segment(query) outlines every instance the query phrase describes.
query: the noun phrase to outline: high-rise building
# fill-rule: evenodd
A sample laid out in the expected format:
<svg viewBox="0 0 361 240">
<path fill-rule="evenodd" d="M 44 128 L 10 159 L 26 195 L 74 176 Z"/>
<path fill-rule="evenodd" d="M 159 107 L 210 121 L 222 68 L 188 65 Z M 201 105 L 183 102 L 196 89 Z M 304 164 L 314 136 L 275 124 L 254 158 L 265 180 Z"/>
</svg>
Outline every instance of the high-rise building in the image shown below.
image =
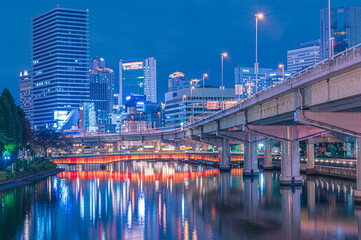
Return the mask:
<svg viewBox="0 0 361 240">
<path fill-rule="evenodd" d="M 96 113 L 95 104 L 92 102 L 84 102 L 80 104 L 79 109 L 79 129 L 84 132 L 95 133 L 97 130 L 96 117 Z"/>
<path fill-rule="evenodd" d="M 254 68 L 245 67 L 241 67 L 239 66 L 234 69 L 235 84 L 237 91 L 237 96 L 241 98 L 246 98 L 252 95 L 256 92 L 256 79 L 255 72 Z M 260 68 L 258 69 L 257 82 L 257 91 L 261 91 L 267 87 L 266 74 L 267 72 L 273 70 L 269 68 Z"/>
<path fill-rule="evenodd" d="M 196 88 L 185 88 L 174 91 L 168 92 L 165 95 L 165 126 L 182 126 L 180 125 L 191 121 L 193 116 L 195 120 L 196 119 L 203 115 L 203 110 L 205 115 L 213 112 L 220 111 L 222 102 L 220 87 L 204 87 L 204 99 L 203 96 L 203 88 L 200 87 Z M 225 109 L 236 103 L 235 89 L 228 88 L 230 89 L 225 88 L 223 94 L 223 98 Z"/>
<path fill-rule="evenodd" d="M 89 100 L 89 14 L 87 10 L 66 9 L 58 7 L 32 19 L 32 69 L 33 91 L 33 111 L 32 122 L 34 128 L 58 128 L 67 117 L 72 110 L 79 108 L 80 103 Z"/>
<path fill-rule="evenodd" d="M 29 74 L 28 71 L 24 70 L 25 71 L 20 72 L 20 82 L 19 93 L 20 107 L 24 110 L 25 114 L 25 117 L 31 121 L 32 109 L 33 111 L 32 95 L 33 83 Z"/>
<path fill-rule="evenodd" d="M 285 79 L 286 78 L 292 75 L 292 72 L 283 70 L 280 68 L 266 72 L 266 82 L 267 86 L 265 87 L 269 87 L 271 86 L 279 83 Z"/>
<path fill-rule="evenodd" d="M 287 69 L 293 73 L 295 73 L 315 64 L 320 61 L 320 40 L 316 40 L 311 42 L 301 43 L 299 48 L 287 51 Z"/>
<path fill-rule="evenodd" d="M 199 87 L 199 85 L 198 85 L 201 79 L 190 79 L 186 78 L 184 73 L 178 71 L 169 75 L 168 84 L 168 92 L 173 91 L 175 91 L 184 88 L 188 88 L 192 86 Z"/>
<path fill-rule="evenodd" d="M 111 69 L 105 67 L 105 62 L 103 58 L 96 57 L 91 60 L 90 67 L 90 99 L 95 105 L 95 109 L 97 113 L 97 118 L 101 121 L 105 123 L 107 120 L 108 114 L 113 111 L 114 99 L 114 71 Z"/>
<path fill-rule="evenodd" d="M 137 94 L 146 96 L 146 100 L 150 102 L 157 102 L 157 92 L 156 69 L 156 59 L 152 58 L 148 58 L 141 61 L 128 61 L 120 60 L 119 65 L 119 102 L 119 106 L 124 102 L 125 98 L 131 94 Z"/>
<path fill-rule="evenodd" d="M 350 6 L 346 7 L 335 8 L 331 9 L 331 37 L 333 43 L 331 51 L 334 55 L 358 44 L 361 43 L 361 6 Z M 320 22 L 321 44 L 321 59 L 325 59 L 328 58 L 328 8 L 324 8 L 320 10 Z"/>
</svg>

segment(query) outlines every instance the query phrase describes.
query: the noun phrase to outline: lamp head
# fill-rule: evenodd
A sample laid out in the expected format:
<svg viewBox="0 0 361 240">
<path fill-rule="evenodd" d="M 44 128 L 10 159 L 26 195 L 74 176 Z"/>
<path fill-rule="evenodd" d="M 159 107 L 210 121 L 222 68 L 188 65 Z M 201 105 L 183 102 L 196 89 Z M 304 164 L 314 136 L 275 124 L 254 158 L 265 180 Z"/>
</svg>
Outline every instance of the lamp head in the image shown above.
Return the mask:
<svg viewBox="0 0 361 240">
<path fill-rule="evenodd" d="M 262 13 L 259 13 L 255 14 L 256 18 L 261 19 L 265 18 L 264 17 L 264 14 Z"/>
</svg>

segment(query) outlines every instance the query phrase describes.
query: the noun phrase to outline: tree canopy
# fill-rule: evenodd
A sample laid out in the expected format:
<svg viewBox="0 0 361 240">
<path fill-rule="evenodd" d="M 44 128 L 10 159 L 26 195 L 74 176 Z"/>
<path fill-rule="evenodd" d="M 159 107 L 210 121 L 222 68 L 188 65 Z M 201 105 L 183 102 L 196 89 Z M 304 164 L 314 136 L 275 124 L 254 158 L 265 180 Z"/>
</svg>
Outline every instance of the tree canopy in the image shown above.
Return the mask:
<svg viewBox="0 0 361 240">
<path fill-rule="evenodd" d="M 21 144 L 26 145 L 30 140 L 32 134 L 29 121 L 25 117 L 25 113 L 20 107 L 16 106 L 14 98 L 11 94 L 9 90 L 5 88 L 0 96 L 0 149 L 1 150 L 4 150 L 6 145 L 18 146 Z"/>
</svg>

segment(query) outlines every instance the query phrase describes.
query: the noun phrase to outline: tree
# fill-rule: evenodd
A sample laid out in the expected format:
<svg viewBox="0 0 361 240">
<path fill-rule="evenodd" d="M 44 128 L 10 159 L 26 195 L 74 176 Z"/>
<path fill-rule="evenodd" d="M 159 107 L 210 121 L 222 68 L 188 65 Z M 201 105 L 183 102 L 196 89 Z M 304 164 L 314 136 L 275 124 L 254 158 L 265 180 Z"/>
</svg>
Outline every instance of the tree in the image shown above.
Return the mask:
<svg viewBox="0 0 361 240">
<path fill-rule="evenodd" d="M 42 130 L 40 131 L 35 133 L 31 141 L 32 145 L 41 149 L 44 153 L 45 157 L 49 156 L 48 155 L 47 153 L 48 149 L 52 149 L 53 148 L 56 150 L 63 149 L 61 150 L 67 151 L 72 147 L 72 143 L 71 139 L 64 136 L 59 133 L 52 130 Z"/>
<path fill-rule="evenodd" d="M 21 143 L 24 147 L 28 144 L 32 137 L 32 133 L 31 126 L 29 120 L 25 118 L 25 113 L 18 105 L 18 114 L 20 119 L 22 136 L 21 139 Z"/>
<path fill-rule="evenodd" d="M 18 144 L 21 142 L 22 132 L 18 108 L 15 103 L 15 101 L 9 90 L 5 88 L 2 93 L 0 97 L 0 105 L 2 105 L 3 125 L 1 129 L 6 136 L 13 139 L 16 144 Z"/>
</svg>

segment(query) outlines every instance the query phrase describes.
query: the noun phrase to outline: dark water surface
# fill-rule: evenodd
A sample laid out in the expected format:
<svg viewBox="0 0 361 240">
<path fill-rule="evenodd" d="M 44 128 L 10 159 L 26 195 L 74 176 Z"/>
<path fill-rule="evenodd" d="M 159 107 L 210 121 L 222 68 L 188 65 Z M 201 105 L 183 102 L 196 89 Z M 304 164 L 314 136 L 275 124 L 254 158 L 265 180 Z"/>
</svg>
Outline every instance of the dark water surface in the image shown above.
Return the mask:
<svg viewBox="0 0 361 240">
<path fill-rule="evenodd" d="M 304 176 L 304 183 L 301 189 L 279 188 L 279 172 L 265 172 L 255 179 L 243 179 L 241 169 L 235 169 L 230 173 L 221 173 L 217 170 L 204 167 L 169 163 L 133 162 L 126 163 L 122 162 L 110 166 L 111 171 L 100 170 L 76 172 L 64 172 L 36 183 L 0 193 L 0 239 L 180 239 L 358 239 L 358 217 L 361 213 L 354 209 L 352 193 L 356 183 L 346 181 L 317 177 L 312 178 Z"/>
</svg>

